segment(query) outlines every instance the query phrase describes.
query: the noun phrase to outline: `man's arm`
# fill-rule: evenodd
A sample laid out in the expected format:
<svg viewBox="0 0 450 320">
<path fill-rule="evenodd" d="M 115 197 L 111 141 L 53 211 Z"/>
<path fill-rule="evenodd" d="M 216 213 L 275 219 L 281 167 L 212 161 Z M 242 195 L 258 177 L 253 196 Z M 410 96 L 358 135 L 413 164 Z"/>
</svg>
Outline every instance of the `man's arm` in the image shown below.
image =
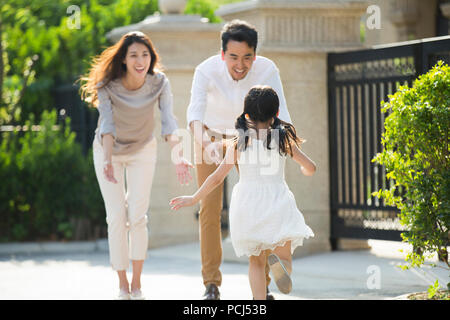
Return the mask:
<svg viewBox="0 0 450 320">
<path fill-rule="evenodd" d="M 202 71 L 197 68 L 195 71 L 191 91 L 191 99 L 187 111 L 187 119 L 188 127 L 194 137 L 194 141 L 201 145 L 203 149 L 209 148 L 212 143 L 208 138 L 203 120 L 206 109 L 207 97 L 209 82 L 208 78 L 204 75 Z M 210 152 L 211 160 L 219 164 L 221 160 L 219 149 L 219 147 L 216 142 L 211 148 Z"/>
<path fill-rule="evenodd" d="M 187 120 L 188 128 L 190 129 L 194 136 L 195 141 L 203 146 L 203 135 L 205 130 L 203 122 L 206 109 L 207 97 L 208 84 L 208 80 L 206 76 L 197 68 L 194 74 L 191 91 L 191 97 L 189 105 L 187 109 Z"/>
</svg>

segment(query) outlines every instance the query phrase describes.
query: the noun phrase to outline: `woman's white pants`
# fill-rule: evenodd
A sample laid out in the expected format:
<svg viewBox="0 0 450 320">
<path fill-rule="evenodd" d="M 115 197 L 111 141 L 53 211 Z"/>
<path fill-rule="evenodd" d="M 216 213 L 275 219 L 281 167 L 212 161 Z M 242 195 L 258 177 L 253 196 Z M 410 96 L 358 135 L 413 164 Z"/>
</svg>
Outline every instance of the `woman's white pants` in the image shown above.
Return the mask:
<svg viewBox="0 0 450 320">
<path fill-rule="evenodd" d="M 145 260 L 147 255 L 148 243 L 147 214 L 149 206 L 152 182 L 154 174 L 157 155 L 157 142 L 154 136 L 143 148 L 134 154 L 126 155 L 112 155 L 112 161 L 114 176 L 118 183 L 113 183 L 106 180 L 103 171 L 104 159 L 102 146 L 95 137 L 93 144 L 93 152 L 95 171 L 105 205 L 108 230 L 108 240 L 111 264 L 114 270 L 128 270 L 130 260 Z"/>
</svg>

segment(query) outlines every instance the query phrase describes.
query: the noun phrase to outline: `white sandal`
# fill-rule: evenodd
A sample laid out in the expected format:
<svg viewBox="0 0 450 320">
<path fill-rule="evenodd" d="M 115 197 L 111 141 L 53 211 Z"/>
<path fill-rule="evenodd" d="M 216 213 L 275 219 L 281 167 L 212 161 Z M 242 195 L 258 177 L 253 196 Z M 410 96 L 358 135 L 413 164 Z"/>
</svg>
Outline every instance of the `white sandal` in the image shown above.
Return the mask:
<svg viewBox="0 0 450 320">
<path fill-rule="evenodd" d="M 117 300 L 130 300 L 130 294 L 127 290 L 123 289 L 120 289 L 119 293 L 116 299 Z"/>
<path fill-rule="evenodd" d="M 130 299 L 133 300 L 145 300 L 145 298 L 142 293 L 140 289 L 137 290 L 133 291 L 132 291 L 130 295 Z"/>
<path fill-rule="evenodd" d="M 288 272 L 285 266 L 281 260 L 276 254 L 273 253 L 268 256 L 268 263 L 276 284 L 281 293 L 287 294 L 291 292 L 292 288 L 292 281 Z"/>
</svg>

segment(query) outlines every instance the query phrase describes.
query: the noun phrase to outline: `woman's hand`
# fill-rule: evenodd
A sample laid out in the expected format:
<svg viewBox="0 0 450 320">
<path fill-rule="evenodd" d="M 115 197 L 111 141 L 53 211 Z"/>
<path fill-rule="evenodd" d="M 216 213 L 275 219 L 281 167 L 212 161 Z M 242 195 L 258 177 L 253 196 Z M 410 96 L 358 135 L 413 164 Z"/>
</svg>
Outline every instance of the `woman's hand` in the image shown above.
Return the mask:
<svg viewBox="0 0 450 320">
<path fill-rule="evenodd" d="M 183 150 L 184 149 L 180 148 L 181 144 L 179 137 L 173 134 L 168 135 L 164 136 L 165 141 L 169 143 L 171 148 L 171 155 L 173 163 L 175 163 L 176 172 L 178 180 L 182 185 L 186 184 L 187 185 L 192 178 L 189 172 L 189 168 L 195 167 L 187 160 L 183 156 Z"/>
<path fill-rule="evenodd" d="M 106 134 L 102 136 L 102 140 L 104 156 L 103 171 L 105 177 L 108 181 L 113 183 L 117 183 L 117 181 L 114 176 L 114 172 L 112 164 L 112 152 L 114 141 L 114 137 L 110 134 Z"/>
<path fill-rule="evenodd" d="M 117 181 L 114 176 L 114 172 L 113 167 L 111 162 L 105 162 L 104 166 L 103 167 L 103 171 L 106 179 L 111 182 L 113 183 L 117 183 Z"/>
<path fill-rule="evenodd" d="M 169 202 L 172 210 L 177 210 L 180 208 L 184 207 L 191 206 L 197 203 L 197 202 L 193 196 L 182 196 L 174 198 Z"/>
<path fill-rule="evenodd" d="M 193 168 L 194 167 L 189 161 L 184 158 L 181 158 L 179 162 L 180 163 L 175 164 L 177 177 L 180 184 L 184 185 L 184 184 L 188 185 L 190 180 L 192 179 L 192 177 L 189 171 L 189 168 Z"/>
</svg>

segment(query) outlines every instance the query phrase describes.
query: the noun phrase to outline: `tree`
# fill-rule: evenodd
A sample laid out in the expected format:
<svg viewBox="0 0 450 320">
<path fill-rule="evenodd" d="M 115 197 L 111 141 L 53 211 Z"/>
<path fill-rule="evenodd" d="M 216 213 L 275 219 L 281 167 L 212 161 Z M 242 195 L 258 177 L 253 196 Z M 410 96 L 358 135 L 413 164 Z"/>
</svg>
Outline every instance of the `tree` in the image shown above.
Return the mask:
<svg viewBox="0 0 450 320">
<path fill-rule="evenodd" d="M 96 0 L 38 0 L 34 1 L 20 0 L 9 0 L 7 4 L 2 5 L 0 9 L 0 27 L 2 60 L 0 60 L 0 86 L 2 90 L 0 106 L 0 124 L 20 123 L 28 119 L 30 114 L 35 114 L 38 122 L 43 110 L 49 110 L 54 108 L 52 93 L 54 87 L 63 84 L 72 83 L 87 71 L 92 56 L 99 54 L 109 43 L 105 36 L 107 32 L 115 27 L 140 21 L 158 9 L 157 0 L 140 0 L 134 1 L 118 0 L 114 1 Z M 73 5 L 80 9 L 80 29 L 70 27 L 70 16 L 66 9 Z"/>
</svg>

